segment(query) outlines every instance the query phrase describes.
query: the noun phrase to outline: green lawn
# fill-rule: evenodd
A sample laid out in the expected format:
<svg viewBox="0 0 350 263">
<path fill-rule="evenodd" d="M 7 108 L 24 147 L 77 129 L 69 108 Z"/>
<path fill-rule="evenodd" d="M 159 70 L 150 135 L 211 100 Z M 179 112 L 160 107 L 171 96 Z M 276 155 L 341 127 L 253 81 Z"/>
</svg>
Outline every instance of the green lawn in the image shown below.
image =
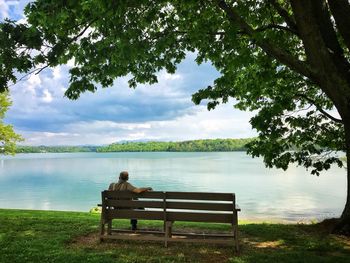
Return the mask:
<svg viewBox="0 0 350 263">
<path fill-rule="evenodd" d="M 345 237 L 330 235 L 320 225 L 316 225 L 256 224 L 249 222 L 240 222 L 241 250 L 240 255 L 234 255 L 232 247 L 225 246 L 171 243 L 169 248 L 164 248 L 162 243 L 113 241 L 100 244 L 97 237 L 99 220 L 99 215 L 86 213 L 19 210 L 8 210 L 0 209 L 0 262 L 61 262 L 65 263 L 76 262 L 214 262 L 218 263 L 225 262 L 313 262 L 350 262 L 350 239 Z M 188 228 L 199 232 L 208 229 L 212 231 L 224 231 L 229 229 L 225 225 L 205 224 L 182 224 L 178 223 L 174 226 L 181 230 Z M 153 228 L 161 225 L 151 221 L 141 221 L 138 225 L 142 228 Z M 124 220 L 117 223 L 124 227 L 128 227 L 128 221 Z"/>
</svg>

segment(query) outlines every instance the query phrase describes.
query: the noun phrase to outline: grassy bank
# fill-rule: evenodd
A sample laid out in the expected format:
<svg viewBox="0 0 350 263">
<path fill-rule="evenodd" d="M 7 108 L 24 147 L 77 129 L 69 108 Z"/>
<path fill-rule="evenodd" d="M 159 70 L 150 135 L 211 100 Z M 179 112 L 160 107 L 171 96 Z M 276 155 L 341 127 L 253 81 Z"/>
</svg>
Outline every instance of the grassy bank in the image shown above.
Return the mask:
<svg viewBox="0 0 350 263">
<path fill-rule="evenodd" d="M 324 226 L 318 225 L 293 225 L 271 224 L 257 224 L 246 222 L 240 222 L 241 246 L 242 250 L 240 255 L 234 255 L 232 247 L 208 245 L 173 243 L 169 248 L 164 248 L 162 243 L 128 242 L 107 242 L 100 244 L 97 238 L 99 215 L 95 214 L 71 212 L 59 212 L 16 210 L 6 210 L 0 209 L 0 262 L 64 262 L 68 263 L 73 262 L 220 262 L 339 262 L 349 262 L 350 254 L 350 239 L 344 237 L 327 234 Z M 176 223 L 176 227 L 182 230 L 188 228 L 199 232 L 208 228 L 212 231 L 224 231 L 229 229 L 225 225 Z M 148 221 L 141 221 L 140 228 L 149 228 L 160 227 L 159 223 Z M 124 220 L 117 223 L 124 227 L 128 227 L 128 222 Z"/>
</svg>

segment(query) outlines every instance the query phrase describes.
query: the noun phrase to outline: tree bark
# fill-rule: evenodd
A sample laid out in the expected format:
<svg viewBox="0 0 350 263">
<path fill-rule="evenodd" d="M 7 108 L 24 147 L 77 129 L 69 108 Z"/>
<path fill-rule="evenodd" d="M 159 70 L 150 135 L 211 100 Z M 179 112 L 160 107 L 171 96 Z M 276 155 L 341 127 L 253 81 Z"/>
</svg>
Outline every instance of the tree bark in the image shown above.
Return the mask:
<svg viewBox="0 0 350 263">
<path fill-rule="evenodd" d="M 328 2 L 329 6 L 334 18 L 339 31 L 340 32 L 349 51 L 350 51 L 350 17 L 349 15 L 350 11 L 350 5 L 348 0 L 328 0 Z"/>
<path fill-rule="evenodd" d="M 350 158 L 350 84 L 348 80 L 348 74 L 347 70 L 343 70 L 343 66 L 337 64 L 338 61 L 333 59 L 332 54 L 329 50 L 329 47 L 333 47 L 336 51 L 339 48 L 334 41 L 332 43 L 332 34 L 326 33 L 327 27 L 322 28 L 320 21 L 324 15 L 320 15 L 323 7 L 315 8 L 319 2 L 312 0 L 307 0 L 301 1 L 295 0 L 291 0 L 291 4 L 295 18 L 304 46 L 306 55 L 311 67 L 318 72 L 320 80 L 320 87 L 332 101 L 340 114 L 344 126 L 345 134 L 345 149 L 347 157 L 347 193 L 346 204 L 338 224 L 334 227 L 334 232 L 350 235 L 350 170 L 349 172 Z M 342 52 L 338 52 L 340 56 Z"/>
<path fill-rule="evenodd" d="M 347 168 L 347 194 L 346 203 L 340 219 L 337 224 L 333 230 L 333 233 L 339 234 L 343 234 L 349 236 L 350 234 L 350 113 L 348 118 L 344 122 L 345 133 L 346 139 L 346 147 L 347 165 L 346 170 Z"/>
</svg>

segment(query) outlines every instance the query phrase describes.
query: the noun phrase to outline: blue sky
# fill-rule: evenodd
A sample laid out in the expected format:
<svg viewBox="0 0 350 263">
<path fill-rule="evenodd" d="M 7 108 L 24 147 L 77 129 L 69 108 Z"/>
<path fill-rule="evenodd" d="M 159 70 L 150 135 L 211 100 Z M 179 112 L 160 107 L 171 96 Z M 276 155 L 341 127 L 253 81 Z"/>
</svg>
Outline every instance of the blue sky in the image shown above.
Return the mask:
<svg viewBox="0 0 350 263">
<path fill-rule="evenodd" d="M 25 145 L 71 145 L 94 144 L 107 144 L 123 140 L 159 140 L 170 141 L 215 138 L 242 138 L 256 136 L 249 123 L 252 113 L 239 111 L 233 108 L 233 102 L 221 105 L 212 111 L 207 111 L 205 104 L 197 106 L 191 102 L 191 94 L 200 89 L 212 84 L 214 80 L 220 74 L 208 63 L 199 66 L 194 62 L 195 54 L 189 53 L 186 58 L 179 66 L 175 74 L 171 75 L 163 71 L 158 73 L 158 83 L 154 85 L 140 85 L 135 89 L 130 89 L 127 84 L 128 77 L 117 79 L 112 88 L 100 89 L 94 93 L 85 93 L 76 101 L 71 101 L 64 97 L 64 92 L 68 85 L 68 70 L 72 65 L 66 65 L 43 71 L 40 75 L 33 75 L 25 80 L 18 83 L 10 88 L 11 97 L 13 104 L 7 114 L 5 121 L 13 125 L 16 131 L 25 137 Z M 12 1 L 0 0 L 0 19 L 7 17 L 18 20 L 23 18 L 23 9 L 27 1 Z"/>
</svg>

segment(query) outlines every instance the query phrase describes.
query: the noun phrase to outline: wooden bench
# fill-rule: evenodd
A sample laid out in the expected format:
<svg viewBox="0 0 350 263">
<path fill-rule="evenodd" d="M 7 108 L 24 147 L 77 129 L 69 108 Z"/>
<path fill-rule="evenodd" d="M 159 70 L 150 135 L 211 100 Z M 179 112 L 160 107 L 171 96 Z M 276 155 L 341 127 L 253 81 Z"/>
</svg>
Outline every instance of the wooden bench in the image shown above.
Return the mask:
<svg viewBox="0 0 350 263">
<path fill-rule="evenodd" d="M 138 194 L 125 191 L 102 191 L 102 206 L 100 240 L 109 239 L 144 240 L 153 240 L 164 241 L 166 248 L 168 243 L 173 241 L 182 242 L 202 242 L 222 244 L 234 244 L 235 250 L 238 251 L 238 212 L 241 209 L 236 205 L 235 194 L 229 193 L 210 193 L 188 192 L 161 192 L 155 191 Z M 216 223 L 225 223 L 230 224 L 232 228 L 232 232 L 225 234 L 207 234 L 185 233 L 177 233 L 172 231 L 173 221 L 201 222 Z M 135 231 L 118 229 L 112 229 L 112 219 L 134 219 L 157 220 L 163 221 L 163 229 L 159 231 L 153 231 L 139 230 Z"/>
</svg>

